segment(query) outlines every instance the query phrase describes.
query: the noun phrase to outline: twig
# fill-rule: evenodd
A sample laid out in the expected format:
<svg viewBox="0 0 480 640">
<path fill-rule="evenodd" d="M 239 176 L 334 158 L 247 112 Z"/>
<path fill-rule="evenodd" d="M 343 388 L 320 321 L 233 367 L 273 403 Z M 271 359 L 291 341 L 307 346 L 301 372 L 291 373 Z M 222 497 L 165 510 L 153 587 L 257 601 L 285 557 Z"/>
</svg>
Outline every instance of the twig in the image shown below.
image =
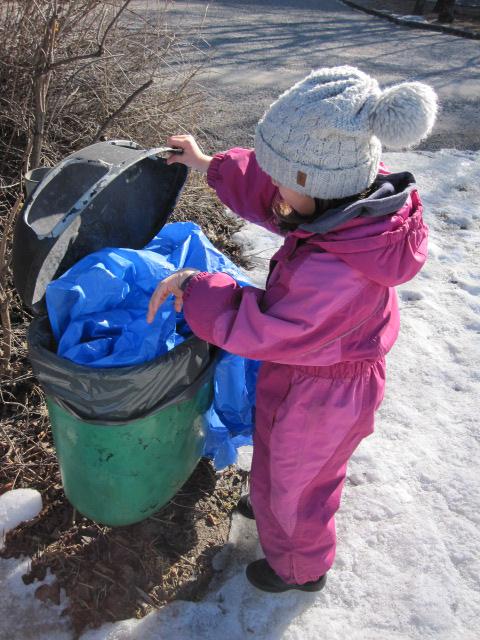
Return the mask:
<svg viewBox="0 0 480 640">
<path fill-rule="evenodd" d="M 51 66 L 55 43 L 55 36 L 57 25 L 57 18 L 55 13 L 51 18 L 47 26 L 42 46 L 38 48 L 37 55 L 36 71 L 34 82 L 34 100 L 35 104 L 33 142 L 32 153 L 32 163 L 35 168 L 39 165 L 43 141 L 47 106 L 46 103 L 51 77 Z"/>
<path fill-rule="evenodd" d="M 19 210 L 22 202 L 22 196 L 20 194 L 10 212 L 6 222 L 4 232 L 0 242 L 0 315 L 2 330 L 2 337 L 0 363 L 0 374 L 7 370 L 9 365 L 12 348 L 12 329 L 9 310 L 11 299 L 11 294 L 7 286 L 7 282 L 8 262 L 6 253 L 8 233 Z"/>
<path fill-rule="evenodd" d="M 93 142 L 98 141 L 100 137 L 112 122 L 116 118 L 142 93 L 152 85 L 154 81 L 152 77 L 150 79 L 138 88 L 131 94 L 128 97 L 118 109 L 114 113 L 110 115 L 107 119 L 99 128 L 94 138 L 93 137 Z"/>
<path fill-rule="evenodd" d="M 133 0 L 126 0 L 122 6 L 105 29 L 101 42 L 100 42 L 96 51 L 86 54 L 82 54 L 61 59 L 49 65 L 48 70 L 50 71 L 64 65 L 69 65 L 75 62 L 92 58 L 99 58 L 103 55 L 106 38 L 111 30 L 117 22 L 123 12 L 131 2 Z"/>
</svg>

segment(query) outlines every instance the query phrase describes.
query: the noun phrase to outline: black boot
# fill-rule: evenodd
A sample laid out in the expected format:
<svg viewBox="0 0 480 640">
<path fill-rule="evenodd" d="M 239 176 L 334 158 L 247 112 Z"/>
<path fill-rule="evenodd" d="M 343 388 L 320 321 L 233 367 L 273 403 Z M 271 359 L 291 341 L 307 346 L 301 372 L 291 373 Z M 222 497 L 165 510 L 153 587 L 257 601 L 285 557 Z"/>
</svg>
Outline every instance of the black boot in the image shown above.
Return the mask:
<svg viewBox="0 0 480 640">
<path fill-rule="evenodd" d="M 301 584 L 293 584 L 287 583 L 276 574 L 265 559 L 261 559 L 253 562 L 248 565 L 246 571 L 246 575 L 251 584 L 263 591 L 274 593 L 278 593 L 293 589 L 311 592 L 320 591 L 324 586 L 326 582 L 326 575 L 321 576 L 318 580 Z"/>
<path fill-rule="evenodd" d="M 251 519 L 255 519 L 254 513 L 252 507 L 249 494 L 247 494 L 242 496 L 239 500 L 237 504 L 236 510 L 242 515 L 247 518 Z"/>
</svg>

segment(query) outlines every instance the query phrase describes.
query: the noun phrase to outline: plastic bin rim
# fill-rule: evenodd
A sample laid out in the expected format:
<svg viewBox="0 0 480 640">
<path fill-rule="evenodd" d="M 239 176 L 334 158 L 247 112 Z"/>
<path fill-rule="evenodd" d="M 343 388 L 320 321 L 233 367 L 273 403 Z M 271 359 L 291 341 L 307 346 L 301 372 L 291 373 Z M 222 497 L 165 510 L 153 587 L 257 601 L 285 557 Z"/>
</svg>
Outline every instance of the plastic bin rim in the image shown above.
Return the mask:
<svg viewBox="0 0 480 640">
<path fill-rule="evenodd" d="M 122 378 L 130 372 L 137 371 L 141 371 L 142 367 L 146 367 L 150 368 L 154 363 L 167 362 L 178 355 L 178 353 L 188 349 L 190 344 L 197 342 L 206 342 L 192 334 L 174 348 L 159 356 L 151 360 L 138 364 L 116 367 L 91 367 L 86 364 L 80 364 L 67 359 L 69 368 L 76 369 L 83 374 L 94 369 L 97 373 L 105 372 L 105 375 Z M 37 324 L 41 322 L 50 322 L 46 314 L 41 316 L 35 316 L 28 328 L 29 348 L 31 348 L 30 338 Z M 61 360 L 66 360 L 40 343 L 36 343 L 32 347 L 47 353 L 50 359 Z M 207 342 L 213 349 L 217 348 L 213 345 Z"/>
</svg>

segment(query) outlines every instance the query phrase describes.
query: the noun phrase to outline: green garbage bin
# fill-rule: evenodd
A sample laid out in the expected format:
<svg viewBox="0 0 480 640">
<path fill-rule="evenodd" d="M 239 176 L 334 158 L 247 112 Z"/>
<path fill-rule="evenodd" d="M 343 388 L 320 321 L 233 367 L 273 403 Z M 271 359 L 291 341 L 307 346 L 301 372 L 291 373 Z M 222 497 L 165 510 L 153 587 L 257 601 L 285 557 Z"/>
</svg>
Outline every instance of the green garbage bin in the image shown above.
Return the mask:
<svg viewBox="0 0 480 640">
<path fill-rule="evenodd" d="M 29 355 L 34 372 L 45 392 L 55 446 L 66 496 L 80 513 L 98 522 L 113 526 L 125 525 L 140 521 L 157 511 L 169 501 L 189 477 L 201 457 L 206 436 L 204 414 L 211 403 L 216 351 L 210 345 L 193 336 L 163 356 L 137 366 L 101 369 L 78 365 L 58 356 L 45 306 L 45 287 L 84 256 L 107 246 L 142 248 L 158 233 L 172 212 L 187 175 L 184 165 L 167 165 L 160 156 L 162 149 L 145 150 L 128 141 L 112 141 L 93 145 L 75 153 L 47 172 L 27 197 L 15 227 L 13 254 L 13 269 L 16 288 L 36 317 L 31 324 L 28 335 Z"/>
<path fill-rule="evenodd" d="M 108 425 L 80 420 L 47 397 L 48 410 L 65 493 L 71 503 L 84 515 L 96 521 L 112 526 L 129 524 L 140 521 L 156 512 L 168 502 L 189 477 L 201 457 L 205 439 L 204 414 L 211 401 L 211 385 L 208 380 L 199 389 L 193 398 L 170 406 L 149 416 L 120 425 Z"/>
</svg>

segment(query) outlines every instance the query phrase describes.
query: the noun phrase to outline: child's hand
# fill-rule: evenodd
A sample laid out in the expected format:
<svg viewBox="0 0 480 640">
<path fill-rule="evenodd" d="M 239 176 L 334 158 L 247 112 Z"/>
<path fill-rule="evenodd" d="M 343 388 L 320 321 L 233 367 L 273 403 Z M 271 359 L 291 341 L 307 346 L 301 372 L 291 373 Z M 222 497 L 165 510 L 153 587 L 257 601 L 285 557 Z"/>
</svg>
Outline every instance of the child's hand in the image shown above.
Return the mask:
<svg viewBox="0 0 480 640">
<path fill-rule="evenodd" d="M 175 295 L 175 311 L 180 312 L 183 306 L 183 293 L 182 286 L 189 277 L 198 273 L 197 269 L 186 268 L 178 271 L 166 278 L 158 284 L 150 300 L 147 318 L 147 323 L 152 323 L 157 312 L 162 303 L 171 295 Z"/>
<path fill-rule="evenodd" d="M 206 174 L 212 158 L 201 151 L 193 136 L 189 135 L 175 135 L 167 138 L 167 143 L 169 146 L 183 149 L 183 153 L 180 155 L 171 153 L 167 159 L 167 164 L 180 163 Z"/>
</svg>

